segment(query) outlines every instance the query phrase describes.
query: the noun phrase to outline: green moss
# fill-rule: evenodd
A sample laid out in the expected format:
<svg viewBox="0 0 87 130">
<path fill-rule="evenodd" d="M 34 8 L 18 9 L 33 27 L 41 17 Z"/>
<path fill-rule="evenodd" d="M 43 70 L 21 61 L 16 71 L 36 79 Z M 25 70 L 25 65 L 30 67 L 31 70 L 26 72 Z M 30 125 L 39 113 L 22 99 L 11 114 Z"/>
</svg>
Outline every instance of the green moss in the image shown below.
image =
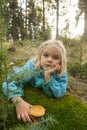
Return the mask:
<svg viewBox="0 0 87 130">
<path fill-rule="evenodd" d="M 87 105 L 86 105 L 80 101 L 81 100 L 75 98 L 70 94 L 66 94 L 63 98 L 57 99 L 50 98 L 45 95 L 42 91 L 35 88 L 31 88 L 30 86 L 29 91 L 27 88 L 25 91 L 25 99 L 30 103 L 35 105 L 38 104 L 44 106 L 46 110 L 46 114 L 50 113 L 54 115 L 58 122 L 58 124 L 55 124 L 54 128 L 50 129 L 51 130 L 58 130 L 56 129 L 61 130 L 87 130 Z"/>
</svg>

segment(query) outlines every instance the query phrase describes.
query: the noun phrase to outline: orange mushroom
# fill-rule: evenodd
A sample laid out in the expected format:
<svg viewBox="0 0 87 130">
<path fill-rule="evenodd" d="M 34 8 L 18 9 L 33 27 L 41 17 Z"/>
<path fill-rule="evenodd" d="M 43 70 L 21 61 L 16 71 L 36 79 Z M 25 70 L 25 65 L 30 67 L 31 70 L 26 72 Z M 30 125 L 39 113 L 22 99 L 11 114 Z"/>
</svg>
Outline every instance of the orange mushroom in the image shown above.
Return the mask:
<svg viewBox="0 0 87 130">
<path fill-rule="evenodd" d="M 45 110 L 42 106 L 38 105 L 34 105 L 36 106 L 32 106 L 30 110 L 30 115 L 34 116 L 35 117 L 40 117 L 44 115 L 45 114 Z"/>
</svg>

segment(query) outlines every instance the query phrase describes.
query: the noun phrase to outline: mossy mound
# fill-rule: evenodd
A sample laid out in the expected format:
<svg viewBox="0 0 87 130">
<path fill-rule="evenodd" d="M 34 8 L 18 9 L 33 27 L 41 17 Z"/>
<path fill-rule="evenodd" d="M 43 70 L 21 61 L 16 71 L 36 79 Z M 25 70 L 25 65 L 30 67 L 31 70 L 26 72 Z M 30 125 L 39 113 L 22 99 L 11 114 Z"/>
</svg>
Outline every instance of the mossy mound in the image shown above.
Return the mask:
<svg viewBox="0 0 87 130">
<path fill-rule="evenodd" d="M 57 99 L 50 98 L 45 95 L 42 91 L 35 88 L 33 88 L 29 87 L 29 91 L 27 88 L 25 91 L 25 97 L 26 101 L 27 101 L 32 104 L 34 105 L 38 104 L 43 106 L 46 110 L 46 114 L 52 113 L 50 114 L 54 115 L 58 122 L 59 123 L 55 124 L 53 128 L 49 130 L 87 130 L 87 105 L 83 103 L 83 102 L 78 99 L 74 98 L 71 94 L 67 93 L 63 98 Z"/>
</svg>

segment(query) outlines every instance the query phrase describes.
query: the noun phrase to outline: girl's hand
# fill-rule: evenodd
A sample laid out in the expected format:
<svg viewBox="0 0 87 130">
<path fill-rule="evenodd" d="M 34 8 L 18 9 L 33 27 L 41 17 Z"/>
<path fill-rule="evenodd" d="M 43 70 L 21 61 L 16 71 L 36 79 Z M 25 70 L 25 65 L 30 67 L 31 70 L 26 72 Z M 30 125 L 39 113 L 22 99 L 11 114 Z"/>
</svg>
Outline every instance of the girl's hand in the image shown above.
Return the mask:
<svg viewBox="0 0 87 130">
<path fill-rule="evenodd" d="M 35 118 L 30 115 L 29 114 L 29 110 L 31 109 L 32 105 L 23 100 L 21 97 L 17 97 L 15 101 L 14 101 L 16 104 L 16 109 L 17 117 L 18 119 L 23 121 L 24 122 L 30 122 L 31 123 L 35 121 Z"/>
<path fill-rule="evenodd" d="M 53 66 L 55 67 L 45 70 L 44 74 L 45 80 L 46 81 L 50 79 L 50 75 L 55 72 L 55 71 L 60 70 L 60 65 L 58 64 L 56 65 Z"/>
</svg>

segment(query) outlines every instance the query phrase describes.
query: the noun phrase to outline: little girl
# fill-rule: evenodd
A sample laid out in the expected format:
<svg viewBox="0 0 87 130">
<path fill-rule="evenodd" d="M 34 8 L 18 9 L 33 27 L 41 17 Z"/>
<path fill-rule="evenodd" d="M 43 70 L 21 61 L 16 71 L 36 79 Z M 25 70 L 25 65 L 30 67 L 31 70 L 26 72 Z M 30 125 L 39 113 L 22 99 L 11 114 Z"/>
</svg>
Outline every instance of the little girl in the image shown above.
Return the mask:
<svg viewBox="0 0 87 130">
<path fill-rule="evenodd" d="M 16 73 L 19 73 L 27 70 L 28 71 L 32 71 L 32 73 L 37 70 L 37 71 L 39 73 L 35 73 L 33 76 L 27 76 L 22 80 L 17 81 L 13 81 L 8 84 L 8 90 L 7 87 L 7 83 L 5 82 L 4 81 L 2 86 L 4 94 L 8 96 L 8 98 L 15 102 L 19 101 L 18 102 L 16 105 L 16 109 L 17 117 L 18 119 L 23 121 L 24 122 L 29 122 L 31 123 L 35 121 L 34 117 L 32 117 L 29 115 L 29 111 L 32 106 L 32 105 L 25 101 L 24 101 L 22 97 L 24 96 L 23 91 L 24 84 L 26 83 L 29 85 L 33 86 L 37 88 L 41 88 L 44 92 L 44 93 L 50 97 L 56 98 L 60 98 L 61 97 L 65 94 L 66 90 L 67 82 L 67 64 L 66 55 L 66 51 L 61 41 L 53 40 L 49 40 L 45 42 L 39 47 L 39 48 L 35 57 L 31 59 L 22 67 L 18 70 L 17 71 Z M 38 71 L 41 70 L 42 70 L 43 73 L 40 73 Z"/>
</svg>

